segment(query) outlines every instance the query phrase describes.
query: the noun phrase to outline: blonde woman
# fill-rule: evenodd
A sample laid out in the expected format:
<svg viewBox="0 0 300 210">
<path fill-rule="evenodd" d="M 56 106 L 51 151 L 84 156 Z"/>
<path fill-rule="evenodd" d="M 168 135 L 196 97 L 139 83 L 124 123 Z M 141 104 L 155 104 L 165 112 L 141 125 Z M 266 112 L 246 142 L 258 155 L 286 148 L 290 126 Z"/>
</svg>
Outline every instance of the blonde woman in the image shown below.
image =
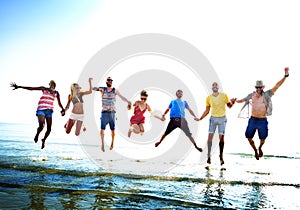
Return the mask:
<svg viewBox="0 0 300 210">
<path fill-rule="evenodd" d="M 65 111 L 67 111 L 68 110 L 71 102 L 73 103 L 73 108 L 68 121 L 65 126 L 66 132 L 68 134 L 70 133 L 72 128 L 76 121 L 76 127 L 75 134 L 77 137 L 80 133 L 83 122 L 84 117 L 83 102 L 83 98 L 81 98 L 85 95 L 91 94 L 92 92 L 92 83 L 91 85 L 92 78 L 89 78 L 89 90 L 87 91 L 82 91 L 81 88 L 78 83 L 73 83 L 71 86 L 71 94 L 69 94 L 68 99 L 67 106 L 66 104 Z"/>
</svg>

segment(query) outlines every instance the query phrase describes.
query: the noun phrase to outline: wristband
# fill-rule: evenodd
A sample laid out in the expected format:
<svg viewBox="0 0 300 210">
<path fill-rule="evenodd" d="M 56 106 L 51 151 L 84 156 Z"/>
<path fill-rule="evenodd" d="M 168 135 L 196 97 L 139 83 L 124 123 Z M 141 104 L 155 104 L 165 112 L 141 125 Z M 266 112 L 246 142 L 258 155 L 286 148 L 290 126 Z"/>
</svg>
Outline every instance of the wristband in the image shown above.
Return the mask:
<svg viewBox="0 0 300 210">
<path fill-rule="evenodd" d="M 289 76 L 289 74 L 283 76 L 285 77 L 285 78 Z"/>
</svg>

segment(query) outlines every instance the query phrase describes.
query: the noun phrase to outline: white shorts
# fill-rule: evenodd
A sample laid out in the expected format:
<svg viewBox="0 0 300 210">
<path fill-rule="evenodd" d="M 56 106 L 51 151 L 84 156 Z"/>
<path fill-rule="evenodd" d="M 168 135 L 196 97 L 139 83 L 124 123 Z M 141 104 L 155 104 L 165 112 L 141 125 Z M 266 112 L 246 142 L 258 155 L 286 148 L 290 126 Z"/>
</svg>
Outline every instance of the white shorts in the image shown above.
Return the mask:
<svg viewBox="0 0 300 210">
<path fill-rule="evenodd" d="M 84 114 L 79 114 L 71 113 L 69 118 L 73 120 L 76 120 L 83 121 L 84 117 Z"/>
</svg>

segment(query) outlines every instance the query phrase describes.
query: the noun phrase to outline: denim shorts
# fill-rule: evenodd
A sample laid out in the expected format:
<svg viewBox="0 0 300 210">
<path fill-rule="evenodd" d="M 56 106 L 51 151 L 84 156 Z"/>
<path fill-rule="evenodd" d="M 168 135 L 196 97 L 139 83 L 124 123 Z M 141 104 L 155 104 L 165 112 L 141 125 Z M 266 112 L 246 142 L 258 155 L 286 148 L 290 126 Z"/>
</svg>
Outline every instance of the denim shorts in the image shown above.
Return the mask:
<svg viewBox="0 0 300 210">
<path fill-rule="evenodd" d="M 220 135 L 224 135 L 225 133 L 225 131 L 227 120 L 226 116 L 222 117 L 215 117 L 211 116 L 209 122 L 209 133 L 215 133 L 216 129 L 217 126 L 218 128 L 218 132 Z"/>
<path fill-rule="evenodd" d="M 52 118 L 53 110 L 51 109 L 45 109 L 41 110 L 37 110 L 36 112 L 36 116 L 41 115 L 46 117 L 47 118 Z"/>
<path fill-rule="evenodd" d="M 268 135 L 268 123 L 267 118 L 257 118 L 251 117 L 248 122 L 248 125 L 245 134 L 246 138 L 253 138 L 255 134 L 256 130 L 258 130 L 258 133 L 259 139 L 266 139 Z"/>
<path fill-rule="evenodd" d="M 102 112 L 101 115 L 101 119 L 100 117 L 101 123 L 101 130 L 105 130 L 107 124 L 109 124 L 111 130 L 115 130 L 115 112 Z"/>
</svg>

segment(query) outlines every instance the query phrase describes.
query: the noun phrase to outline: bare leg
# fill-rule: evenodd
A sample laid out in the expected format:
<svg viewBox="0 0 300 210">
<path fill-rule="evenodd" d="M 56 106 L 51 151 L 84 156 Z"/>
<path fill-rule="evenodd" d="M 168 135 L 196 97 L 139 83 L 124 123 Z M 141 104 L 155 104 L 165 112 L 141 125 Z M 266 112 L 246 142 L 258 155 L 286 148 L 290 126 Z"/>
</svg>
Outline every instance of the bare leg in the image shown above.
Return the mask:
<svg viewBox="0 0 300 210">
<path fill-rule="evenodd" d="M 41 148 L 42 150 L 45 146 L 45 142 L 51 131 L 52 123 L 52 117 L 47 117 L 49 118 L 46 118 L 47 129 L 45 133 L 44 138 L 42 140 L 42 144 Z"/>
<path fill-rule="evenodd" d="M 79 136 L 83 122 L 84 121 L 77 120 L 76 125 L 75 135 L 78 136 Z"/>
<path fill-rule="evenodd" d="M 143 124 L 140 124 L 138 125 L 140 130 L 140 134 L 143 135 L 144 131 L 144 129 Z"/>
<path fill-rule="evenodd" d="M 207 143 L 208 147 L 208 156 L 207 163 L 210 164 L 211 164 L 211 153 L 212 141 L 214 134 L 215 133 L 209 133 L 208 135 L 208 139 Z"/>
<path fill-rule="evenodd" d="M 135 124 L 131 125 L 131 126 L 128 132 L 128 135 L 129 139 L 131 135 L 133 131 L 133 128 L 134 130 L 134 133 L 139 134 L 141 132 L 140 127 L 139 125 Z M 138 126 L 139 130 L 136 129 Z M 134 129 L 133 126 L 134 126 L 136 128 Z"/>
<path fill-rule="evenodd" d="M 110 149 L 111 151 L 113 149 L 114 143 L 115 131 L 113 130 L 111 130 L 111 135 L 112 139 Z"/>
<path fill-rule="evenodd" d="M 74 120 L 70 119 L 69 119 L 67 123 L 65 125 L 65 130 L 68 135 L 70 133 L 73 126 L 75 122 Z"/>
<path fill-rule="evenodd" d="M 37 132 L 34 138 L 34 142 L 37 143 L 40 132 L 43 130 L 45 123 L 45 116 L 41 115 L 38 115 L 38 119 L 39 127 L 37 128 Z"/>
<path fill-rule="evenodd" d="M 220 160 L 221 165 L 225 164 L 224 163 L 223 157 L 224 143 L 224 135 L 219 135 L 219 140 L 220 138 L 219 144 L 220 156 L 219 154 Z"/>
<path fill-rule="evenodd" d="M 132 137 L 131 136 L 132 130 L 131 126 L 128 131 L 128 138 Z"/>
<path fill-rule="evenodd" d="M 192 136 L 188 136 L 189 140 L 193 143 L 196 149 L 200 152 L 202 152 L 202 148 L 198 147 L 193 137 Z"/>
<path fill-rule="evenodd" d="M 263 155 L 262 147 L 264 144 L 265 143 L 265 139 L 261 139 L 260 142 L 259 149 L 258 147 L 259 153 L 259 157 L 262 157 Z"/>
<path fill-rule="evenodd" d="M 105 152 L 104 143 L 104 130 L 101 129 L 100 134 L 102 146 L 101 145 L 101 149 L 104 153 Z"/>
<path fill-rule="evenodd" d="M 167 135 L 163 134 L 160 140 L 160 141 L 155 143 L 155 147 L 159 146 L 159 145 L 164 139 Z"/>
<path fill-rule="evenodd" d="M 258 161 L 259 160 L 259 156 L 257 150 L 257 149 L 254 142 L 252 138 L 248 138 L 248 140 L 255 153 L 255 157 Z"/>
</svg>

